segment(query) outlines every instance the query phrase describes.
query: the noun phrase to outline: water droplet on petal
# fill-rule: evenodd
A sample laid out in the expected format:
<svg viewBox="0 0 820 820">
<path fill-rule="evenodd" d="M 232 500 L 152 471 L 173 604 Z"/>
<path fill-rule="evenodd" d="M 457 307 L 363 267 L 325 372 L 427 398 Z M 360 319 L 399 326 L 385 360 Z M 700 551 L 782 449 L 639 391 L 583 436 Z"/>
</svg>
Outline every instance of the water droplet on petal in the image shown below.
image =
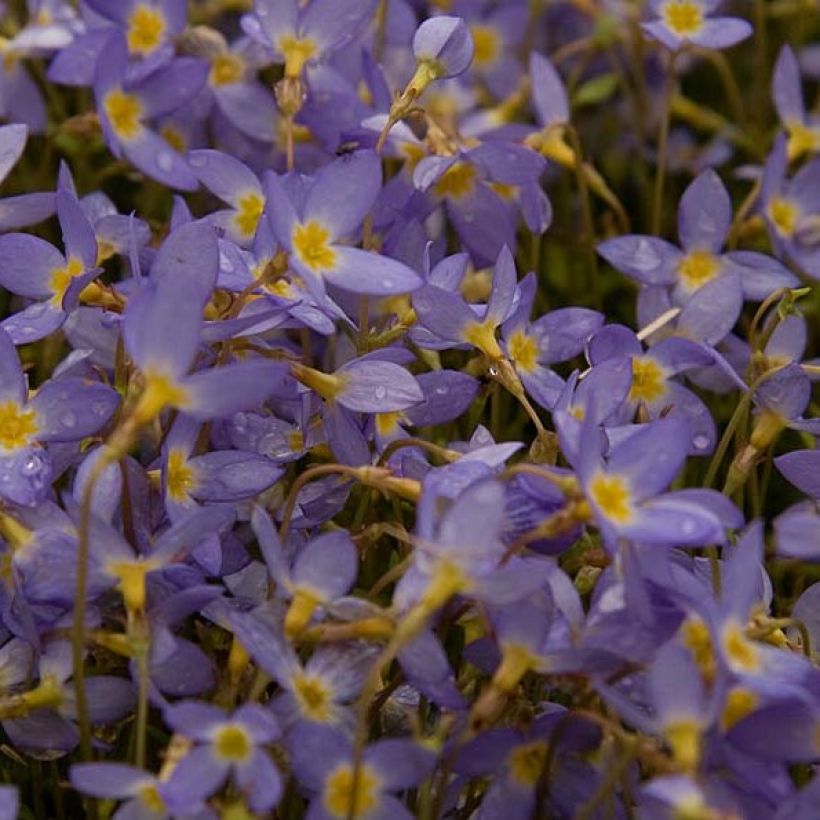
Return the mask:
<svg viewBox="0 0 820 820">
<path fill-rule="evenodd" d="M 391 279 L 387 278 L 383 278 L 381 281 L 381 286 L 386 289 L 392 289 L 394 285 L 393 281 Z"/>
<path fill-rule="evenodd" d="M 692 535 L 697 529 L 697 525 L 695 521 L 691 519 L 686 519 L 682 522 L 681 529 L 684 535 Z"/>
<path fill-rule="evenodd" d="M 70 429 L 74 427 L 77 422 L 77 418 L 75 413 L 71 410 L 67 410 L 60 414 L 59 419 L 60 424 L 65 428 Z"/>
<path fill-rule="evenodd" d="M 201 168 L 205 166 L 207 162 L 207 158 L 201 155 L 193 155 L 188 157 L 188 162 L 192 167 Z"/>
<path fill-rule="evenodd" d="M 377 400 L 381 400 L 385 398 L 387 394 L 387 391 L 385 387 L 380 385 L 381 386 L 376 387 L 375 392 L 375 397 Z"/>
<path fill-rule="evenodd" d="M 167 173 L 171 171 L 173 167 L 173 159 L 171 155 L 165 152 L 160 152 L 157 157 L 157 164 L 159 169 Z"/>
<path fill-rule="evenodd" d="M 449 390 L 447 386 L 441 385 L 435 389 L 435 392 L 440 395 L 445 395 L 447 394 Z"/>
<path fill-rule="evenodd" d="M 632 259 L 632 267 L 644 271 L 649 271 L 657 268 L 661 261 L 661 257 L 650 241 L 645 238 L 640 238 L 636 243 Z"/>
<path fill-rule="evenodd" d="M 694 446 L 698 449 L 704 449 L 708 447 L 709 441 L 708 436 L 701 434 L 694 436 L 693 441 Z"/>
</svg>

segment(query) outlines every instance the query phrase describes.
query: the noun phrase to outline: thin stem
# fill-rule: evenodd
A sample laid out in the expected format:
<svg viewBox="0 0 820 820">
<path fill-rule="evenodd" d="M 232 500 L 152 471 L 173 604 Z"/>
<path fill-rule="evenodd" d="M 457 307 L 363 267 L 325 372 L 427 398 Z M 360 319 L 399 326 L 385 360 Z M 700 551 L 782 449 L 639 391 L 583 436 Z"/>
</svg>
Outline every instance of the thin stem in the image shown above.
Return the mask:
<svg viewBox="0 0 820 820">
<path fill-rule="evenodd" d="M 136 655 L 138 678 L 137 709 L 135 730 L 136 734 L 135 766 L 140 769 L 144 769 L 146 764 L 147 728 L 148 720 L 150 679 L 149 674 L 149 646 L 146 642 L 139 650 Z M 144 627 L 147 629 L 147 622 Z"/>
<path fill-rule="evenodd" d="M 657 164 L 653 198 L 651 230 L 652 235 L 660 235 L 662 224 L 664 188 L 665 182 L 669 134 L 671 119 L 672 100 L 675 94 L 676 81 L 675 66 L 676 55 L 672 53 L 669 57 L 664 89 L 663 104 L 659 128 L 656 160 Z"/>
<path fill-rule="evenodd" d="M 292 114 L 285 117 L 286 154 L 287 171 L 291 172 L 295 170 L 295 153 L 294 118 Z"/>
</svg>

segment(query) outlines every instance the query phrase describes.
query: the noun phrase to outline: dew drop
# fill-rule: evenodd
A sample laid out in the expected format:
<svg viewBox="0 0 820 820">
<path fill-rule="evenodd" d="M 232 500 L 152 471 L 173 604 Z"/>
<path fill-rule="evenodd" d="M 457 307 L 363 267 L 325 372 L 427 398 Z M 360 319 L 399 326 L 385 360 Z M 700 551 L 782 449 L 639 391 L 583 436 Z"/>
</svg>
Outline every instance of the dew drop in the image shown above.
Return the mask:
<svg viewBox="0 0 820 820">
<path fill-rule="evenodd" d="M 385 398 L 387 394 L 387 391 L 385 387 L 380 385 L 381 386 L 376 387 L 375 392 L 375 397 L 377 400 L 381 400 Z"/>
<path fill-rule="evenodd" d="M 443 385 L 438 387 L 435 390 L 436 394 L 441 395 L 445 395 L 449 392 L 449 388 Z"/>
<path fill-rule="evenodd" d="M 632 267 L 642 271 L 649 271 L 657 268 L 661 261 L 660 255 L 646 238 L 641 238 L 636 243 L 632 258 Z"/>
<path fill-rule="evenodd" d="M 70 410 L 65 410 L 59 417 L 59 421 L 62 426 L 68 429 L 73 428 L 77 422 L 77 418 L 75 413 Z"/>
<path fill-rule="evenodd" d="M 697 527 L 696 523 L 691 519 L 686 519 L 682 522 L 681 529 L 684 535 L 692 535 L 696 531 Z"/>
<path fill-rule="evenodd" d="M 201 168 L 205 166 L 207 162 L 207 158 L 201 155 L 197 155 L 193 156 L 189 156 L 188 161 L 190 166 L 198 168 Z"/>
<path fill-rule="evenodd" d="M 173 167 L 173 159 L 171 155 L 165 152 L 160 152 L 157 157 L 157 164 L 159 169 L 167 173 L 171 171 Z"/>
<path fill-rule="evenodd" d="M 700 449 L 701 450 L 707 448 L 709 443 L 709 439 L 706 435 L 700 434 L 693 437 L 693 443 L 696 449 Z"/>
<path fill-rule="evenodd" d="M 100 401 L 96 401 L 91 403 L 91 409 L 93 414 L 99 416 L 103 416 L 107 414 L 109 407 L 107 403 Z"/>
<path fill-rule="evenodd" d="M 381 281 L 381 286 L 386 289 L 391 289 L 395 286 L 392 280 L 388 278 L 383 278 Z"/>
</svg>

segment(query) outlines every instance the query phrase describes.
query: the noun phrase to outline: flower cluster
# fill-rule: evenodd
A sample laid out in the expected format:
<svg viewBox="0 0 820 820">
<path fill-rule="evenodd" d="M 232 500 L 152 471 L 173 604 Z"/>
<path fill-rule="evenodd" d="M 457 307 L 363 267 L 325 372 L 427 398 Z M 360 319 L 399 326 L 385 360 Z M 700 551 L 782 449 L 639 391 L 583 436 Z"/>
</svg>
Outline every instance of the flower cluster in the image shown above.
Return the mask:
<svg viewBox="0 0 820 820">
<path fill-rule="evenodd" d="M 817 47 L 778 42 L 788 26 L 820 41 L 820 25 L 791 0 L 757 3 L 753 21 L 722 15 L 714 0 L 573 0 L 25 0 L 0 4 L 0 316 L 0 774 L 0 817 L 261 818 L 524 820 L 531 818 L 815 818 L 820 804 L 820 575 L 820 422 L 816 391 L 820 345 L 820 121 L 804 92 L 820 75 Z"/>
</svg>

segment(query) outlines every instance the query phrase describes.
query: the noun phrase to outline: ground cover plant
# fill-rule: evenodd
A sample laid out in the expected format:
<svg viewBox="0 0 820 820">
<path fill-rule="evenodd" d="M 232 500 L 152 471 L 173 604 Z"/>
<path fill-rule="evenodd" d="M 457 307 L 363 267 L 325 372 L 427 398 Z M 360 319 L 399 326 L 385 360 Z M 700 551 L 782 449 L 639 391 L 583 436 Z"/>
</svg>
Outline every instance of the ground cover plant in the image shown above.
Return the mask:
<svg viewBox="0 0 820 820">
<path fill-rule="evenodd" d="M 820 371 L 820 16 L 813 0 L 381 0 L 5 0 L 0 14 L 0 818 L 335 818 L 345 820 L 540 818 L 815 819 L 820 811 L 820 455 L 816 384 Z"/>
</svg>

